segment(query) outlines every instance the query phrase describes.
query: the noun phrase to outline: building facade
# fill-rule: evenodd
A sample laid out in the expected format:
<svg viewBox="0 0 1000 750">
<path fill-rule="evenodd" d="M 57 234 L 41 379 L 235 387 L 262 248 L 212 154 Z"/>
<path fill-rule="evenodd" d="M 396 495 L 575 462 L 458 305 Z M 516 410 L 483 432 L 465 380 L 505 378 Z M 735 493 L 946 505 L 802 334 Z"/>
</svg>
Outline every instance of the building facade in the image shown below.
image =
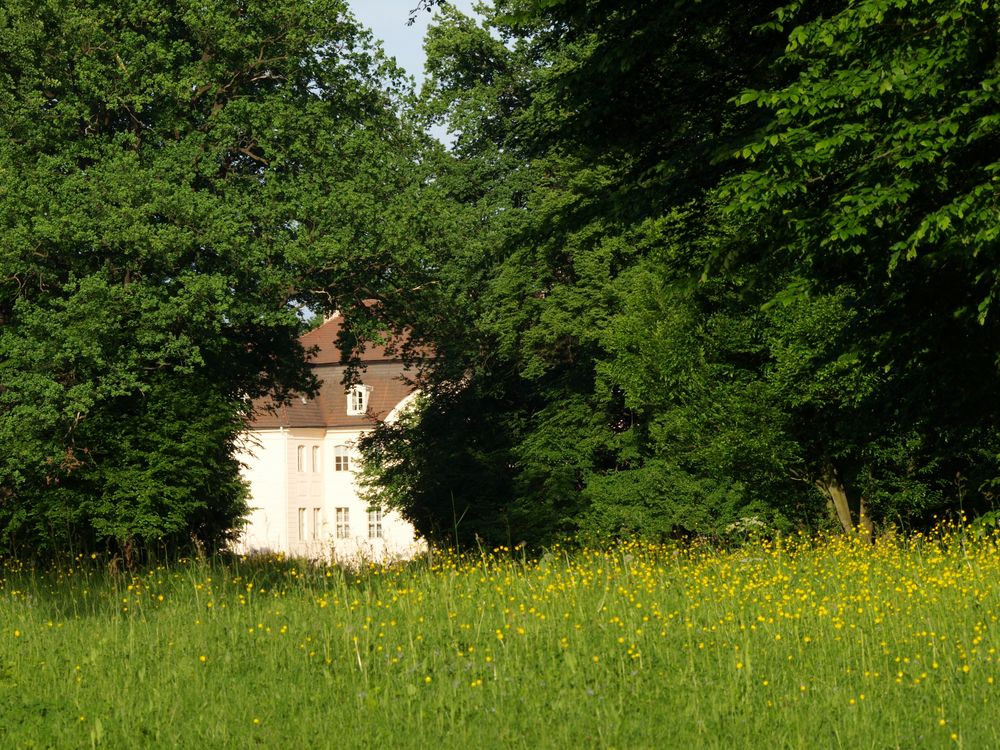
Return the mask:
<svg viewBox="0 0 1000 750">
<path fill-rule="evenodd" d="M 355 479 L 360 460 L 356 447 L 358 439 L 379 420 L 392 421 L 413 397 L 413 388 L 405 381 L 403 363 L 377 345 L 365 351 L 360 383 L 346 390 L 342 382 L 345 369 L 335 343 L 343 320 L 336 315 L 300 339 L 307 350 L 315 350 L 309 361 L 322 385 L 315 398 L 295 398 L 289 404 L 277 405 L 263 400 L 255 405 L 255 417 L 243 440 L 240 457 L 251 493 L 249 518 L 238 546 L 241 552 L 282 552 L 290 555 L 346 561 L 381 560 L 411 556 L 421 548 L 411 525 L 394 512 L 371 506 L 360 498 Z"/>
</svg>

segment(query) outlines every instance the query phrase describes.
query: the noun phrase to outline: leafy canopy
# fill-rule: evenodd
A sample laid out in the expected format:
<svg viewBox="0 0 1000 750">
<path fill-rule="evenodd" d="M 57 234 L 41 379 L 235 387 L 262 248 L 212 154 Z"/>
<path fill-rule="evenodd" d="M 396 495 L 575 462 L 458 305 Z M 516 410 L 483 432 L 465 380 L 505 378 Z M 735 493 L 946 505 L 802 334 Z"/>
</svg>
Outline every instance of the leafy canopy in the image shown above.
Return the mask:
<svg viewBox="0 0 1000 750">
<path fill-rule="evenodd" d="M 121 546 L 186 543 L 192 536 L 211 547 L 227 540 L 246 509 L 234 451 L 252 398 L 313 387 L 296 334 L 301 330 L 298 308 L 346 308 L 392 282 L 406 267 L 386 254 L 400 242 L 400 202 L 414 184 L 413 170 L 422 135 L 400 118 L 407 88 L 365 31 L 356 26 L 342 0 L 72 2 L 11 0 L 0 9 L 0 537 L 5 547 L 110 544 Z"/>
</svg>

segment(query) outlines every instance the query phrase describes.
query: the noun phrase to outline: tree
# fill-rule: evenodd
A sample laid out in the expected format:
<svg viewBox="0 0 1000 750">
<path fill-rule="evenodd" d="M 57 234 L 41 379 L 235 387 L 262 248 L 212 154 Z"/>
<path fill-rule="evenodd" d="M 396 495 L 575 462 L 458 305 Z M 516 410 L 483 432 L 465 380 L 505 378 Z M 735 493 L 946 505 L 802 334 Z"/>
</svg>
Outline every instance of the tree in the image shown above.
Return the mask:
<svg viewBox="0 0 1000 750">
<path fill-rule="evenodd" d="M 837 503 L 841 522 L 849 528 L 866 503 L 878 517 L 912 519 L 961 503 L 967 493 L 981 507 L 987 507 L 998 475 L 997 354 L 1000 329 L 994 309 L 998 286 L 997 263 L 1000 166 L 997 153 L 1000 9 L 996 3 L 953 0 L 936 4 L 861 2 L 834 4 L 820 16 L 805 5 L 791 4 L 778 10 L 769 25 L 788 37 L 778 64 L 788 76 L 781 86 L 749 88 L 738 101 L 768 116 L 737 150 L 746 165 L 725 182 L 718 197 L 725 220 L 749 228 L 745 235 L 719 245 L 718 262 L 741 267 L 753 284 L 780 278 L 772 288 L 773 318 L 801 317 L 797 311 L 830 301 L 845 325 L 803 372 L 788 371 L 800 383 L 788 403 L 813 476 Z M 836 396 L 821 398 L 823 370 L 838 366 L 855 374 Z"/>
<path fill-rule="evenodd" d="M 492 491 L 473 515 L 488 534 L 496 517 L 522 519 L 510 534 L 546 540 L 564 533 L 717 534 L 749 517 L 780 527 L 839 524 L 851 531 L 858 520 L 925 525 L 941 510 L 990 507 L 999 478 L 997 272 L 997 8 L 994 2 L 878 2 L 664 4 L 642 0 L 506 0 L 487 10 L 484 27 L 446 9 L 430 37 L 427 112 L 447 119 L 458 133 L 453 159 L 437 166 L 435 184 L 453 204 L 469 241 L 437 260 L 433 296 L 462 312 L 444 326 L 417 315 L 410 320 L 442 354 L 428 377 L 426 409 L 452 430 L 447 445 L 491 446 L 432 489 L 474 507 L 475 476 L 489 476 Z M 379 455 L 397 489 L 427 487 L 418 475 L 444 442 L 409 440 L 415 433 L 403 427 L 384 433 Z M 393 495 L 404 508 L 433 518 L 444 506 L 420 490 Z M 393 440 L 427 456 L 393 465 Z M 478 403 L 489 422 L 470 419 Z"/>
<path fill-rule="evenodd" d="M 615 378 L 619 341 L 608 334 L 634 300 L 634 285 L 647 276 L 663 242 L 680 245 L 704 219 L 704 196 L 727 171 L 717 160 L 758 115 L 734 113 L 727 103 L 753 81 L 763 81 L 770 72 L 758 62 L 779 49 L 777 37 L 750 37 L 749 30 L 767 19 L 770 5 L 709 3 L 683 9 L 658 3 L 497 3 L 483 27 L 447 9 L 429 35 L 427 111 L 446 118 L 458 135 L 451 162 L 442 165 L 434 184 L 445 185 L 468 229 L 468 244 L 441 260 L 439 280 L 465 323 L 461 329 L 428 327 L 440 356 L 426 385 L 430 397 L 424 408 L 437 412 L 478 402 L 491 421 L 454 421 L 470 446 L 491 429 L 489 461 L 478 464 L 480 475 L 506 472 L 507 482 L 486 482 L 509 493 L 480 499 L 507 520 L 507 534 L 540 541 L 566 533 L 636 530 L 655 534 L 683 529 L 710 530 L 736 518 L 756 501 L 728 490 L 693 490 L 673 515 L 640 512 L 635 487 L 650 496 L 675 491 L 675 482 L 655 478 L 648 433 L 655 395 L 626 390 Z M 438 442 L 422 442 L 400 428 L 383 431 L 378 453 L 392 497 L 416 518 L 442 506 L 432 494 L 406 492 L 423 485 L 418 472 L 434 460 L 392 462 L 394 439 L 400 451 L 428 450 Z M 436 496 L 458 497 L 475 509 L 476 471 L 471 469 L 448 487 L 435 483 Z M 630 492 L 637 512 L 591 512 L 596 503 L 625 508 Z M 688 284 L 692 263 L 686 262 L 679 283 Z M 725 514 L 705 500 L 724 497 Z M 491 532 L 467 522 L 466 534 Z"/>
<path fill-rule="evenodd" d="M 313 385 L 298 340 L 297 307 L 352 309 L 352 303 L 399 282 L 407 270 L 403 252 L 393 258 L 402 199 L 413 187 L 421 135 L 400 116 L 407 92 L 400 78 L 338 0 L 84 2 L 10 1 L 0 11 L 0 488 L 0 537 L 4 546 L 49 551 L 69 545 L 110 545 L 126 550 L 199 541 L 211 547 L 224 543 L 238 525 L 246 504 L 232 449 L 255 396 L 308 392 Z"/>
</svg>

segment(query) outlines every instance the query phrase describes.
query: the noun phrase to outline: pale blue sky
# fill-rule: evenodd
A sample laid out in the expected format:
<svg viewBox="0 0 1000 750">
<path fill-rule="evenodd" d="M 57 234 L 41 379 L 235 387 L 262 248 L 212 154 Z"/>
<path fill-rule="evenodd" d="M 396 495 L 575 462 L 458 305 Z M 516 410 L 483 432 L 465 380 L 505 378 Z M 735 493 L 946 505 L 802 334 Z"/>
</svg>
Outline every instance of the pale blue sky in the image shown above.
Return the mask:
<svg viewBox="0 0 1000 750">
<path fill-rule="evenodd" d="M 420 12 L 413 26 L 406 26 L 410 11 L 418 5 L 419 0 L 349 0 L 349 4 L 356 18 L 365 26 L 371 29 L 376 37 L 382 40 L 387 55 L 394 57 L 405 70 L 416 78 L 418 86 L 423 77 L 424 54 L 422 48 L 423 37 L 432 15 L 425 12 Z M 453 4 L 464 12 L 471 13 L 474 0 L 452 0 Z"/>
</svg>

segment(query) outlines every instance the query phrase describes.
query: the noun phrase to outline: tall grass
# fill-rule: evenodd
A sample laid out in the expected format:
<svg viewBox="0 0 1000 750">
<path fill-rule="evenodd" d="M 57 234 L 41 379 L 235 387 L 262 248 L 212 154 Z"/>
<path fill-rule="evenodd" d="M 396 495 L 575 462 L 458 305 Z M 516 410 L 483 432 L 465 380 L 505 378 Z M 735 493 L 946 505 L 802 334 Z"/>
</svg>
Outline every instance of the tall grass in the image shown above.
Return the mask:
<svg viewBox="0 0 1000 750">
<path fill-rule="evenodd" d="M 482 555 L 440 554 L 406 564 L 349 571 L 288 560 L 181 561 L 123 575 L 88 557 L 45 570 L 6 561 L 0 573 L 0 747 L 248 747 L 301 748 L 552 747 L 1000 747 L 1000 723 L 991 719 L 1000 679 L 996 633 L 1000 604 L 1000 548 L 994 536 L 972 540 L 964 529 L 869 544 L 846 538 L 761 540 L 735 551 L 633 544 L 598 550 L 552 550 L 533 560 L 502 550 Z"/>
</svg>

